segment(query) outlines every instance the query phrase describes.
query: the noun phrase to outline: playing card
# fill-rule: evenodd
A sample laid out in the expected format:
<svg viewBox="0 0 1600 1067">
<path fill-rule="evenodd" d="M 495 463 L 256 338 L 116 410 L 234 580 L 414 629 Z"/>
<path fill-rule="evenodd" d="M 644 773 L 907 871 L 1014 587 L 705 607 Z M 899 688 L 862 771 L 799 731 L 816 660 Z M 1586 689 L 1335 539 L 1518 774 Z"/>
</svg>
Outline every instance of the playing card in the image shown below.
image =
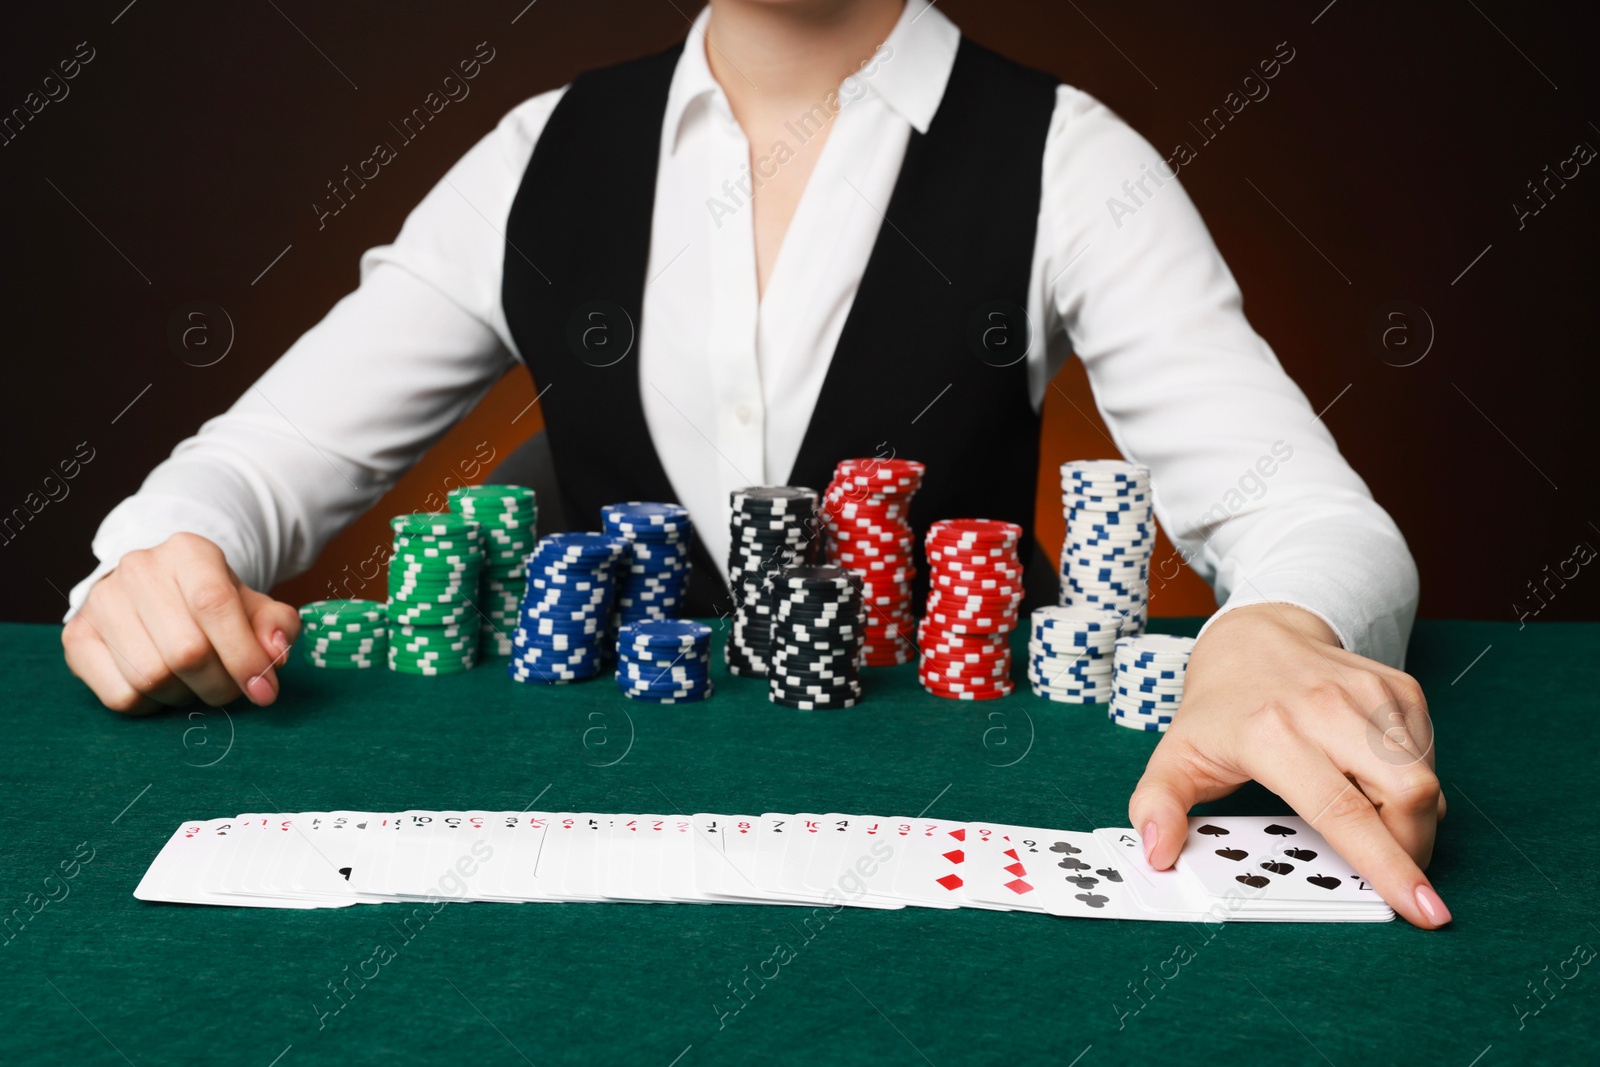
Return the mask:
<svg viewBox="0 0 1600 1067">
<path fill-rule="evenodd" d="M 1145 914 L 1128 888 L 1121 866 L 1121 857 L 1113 856 L 1092 833 L 1008 827 L 1006 831 L 1025 871 L 1022 877 L 1038 895 L 1037 902 L 1049 914 L 1093 918 L 1155 918 L 1155 913 Z"/>
<path fill-rule="evenodd" d="M 1187 878 L 1175 869 L 1157 871 L 1146 862 L 1141 838 L 1134 830 L 1127 828 L 1103 828 L 1094 831 L 1110 853 L 1121 858 L 1121 864 L 1128 886 L 1145 910 L 1176 921 L 1203 921 L 1215 918 L 1208 910 L 1209 898 L 1195 889 Z"/>
<path fill-rule="evenodd" d="M 1189 818 L 1189 834 L 1176 866 L 1210 897 L 1240 902 L 1237 911 L 1288 911 L 1352 906 L 1358 910 L 1388 909 L 1376 892 L 1303 820 L 1294 816 L 1264 817 Z"/>
<path fill-rule="evenodd" d="M 909 820 L 894 832 L 903 847 L 903 852 L 895 868 L 893 895 L 908 902 L 963 903 L 966 899 L 963 894 L 967 828 L 965 823 L 941 820 L 918 819 Z M 978 902 L 973 906 L 986 906 Z"/>
</svg>

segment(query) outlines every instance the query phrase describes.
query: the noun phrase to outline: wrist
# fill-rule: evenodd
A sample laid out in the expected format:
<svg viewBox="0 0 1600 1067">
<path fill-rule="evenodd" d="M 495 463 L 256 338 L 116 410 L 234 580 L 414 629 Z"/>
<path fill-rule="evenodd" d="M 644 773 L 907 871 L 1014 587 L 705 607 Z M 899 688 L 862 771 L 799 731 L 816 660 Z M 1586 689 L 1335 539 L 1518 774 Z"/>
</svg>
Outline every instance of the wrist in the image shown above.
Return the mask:
<svg viewBox="0 0 1600 1067">
<path fill-rule="evenodd" d="M 1207 631 L 1241 632 L 1253 628 L 1270 627 L 1293 631 L 1307 640 L 1337 648 L 1343 647 L 1338 635 L 1328 623 L 1315 613 L 1293 604 L 1278 602 L 1265 602 L 1244 605 L 1231 609 L 1214 620 Z"/>
</svg>

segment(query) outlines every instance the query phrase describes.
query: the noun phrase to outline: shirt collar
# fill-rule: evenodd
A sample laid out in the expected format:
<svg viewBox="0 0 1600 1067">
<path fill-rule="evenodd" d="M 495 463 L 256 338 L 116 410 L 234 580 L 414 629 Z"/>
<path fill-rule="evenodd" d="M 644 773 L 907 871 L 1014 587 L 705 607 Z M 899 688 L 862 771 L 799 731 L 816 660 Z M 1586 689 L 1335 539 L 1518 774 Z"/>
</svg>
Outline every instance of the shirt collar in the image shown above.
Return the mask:
<svg viewBox="0 0 1600 1067">
<path fill-rule="evenodd" d="M 953 67 L 961 31 L 927 0 L 908 0 L 898 21 L 885 41 L 869 73 L 852 75 L 919 132 L 925 134 L 938 108 Z M 676 150 L 685 115 L 695 102 L 706 98 L 726 102 L 707 62 L 705 30 L 711 11 L 709 5 L 696 16 L 670 84 L 663 128 L 670 150 Z"/>
</svg>

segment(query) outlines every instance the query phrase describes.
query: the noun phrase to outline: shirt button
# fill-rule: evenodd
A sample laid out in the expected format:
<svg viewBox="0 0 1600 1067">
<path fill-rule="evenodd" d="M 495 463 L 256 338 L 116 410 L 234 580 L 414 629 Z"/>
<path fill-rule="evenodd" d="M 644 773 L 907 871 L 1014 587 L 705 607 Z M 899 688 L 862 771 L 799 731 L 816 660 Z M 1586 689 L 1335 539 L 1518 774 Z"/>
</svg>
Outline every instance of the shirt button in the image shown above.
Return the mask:
<svg viewBox="0 0 1600 1067">
<path fill-rule="evenodd" d="M 751 405 L 747 402 L 740 402 L 734 409 L 735 416 L 740 424 L 748 426 L 754 417 L 754 411 Z"/>
</svg>

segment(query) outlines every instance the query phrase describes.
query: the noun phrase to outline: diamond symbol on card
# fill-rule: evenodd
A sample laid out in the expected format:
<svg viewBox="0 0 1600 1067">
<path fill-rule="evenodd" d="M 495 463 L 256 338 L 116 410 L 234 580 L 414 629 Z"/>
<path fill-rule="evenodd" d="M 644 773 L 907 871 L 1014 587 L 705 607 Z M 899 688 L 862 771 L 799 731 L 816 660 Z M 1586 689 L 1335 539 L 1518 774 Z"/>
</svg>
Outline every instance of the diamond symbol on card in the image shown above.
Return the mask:
<svg viewBox="0 0 1600 1067">
<path fill-rule="evenodd" d="M 963 827 L 950 832 L 950 836 L 959 841 L 965 841 L 965 828 Z"/>
<path fill-rule="evenodd" d="M 1019 860 L 1020 858 L 1014 848 L 1005 850 L 1003 854 L 1004 855 L 1014 860 Z"/>
<path fill-rule="evenodd" d="M 1008 865 L 1003 868 L 1004 871 L 1020 878 L 1022 876 L 1026 874 L 1026 866 L 1020 862 Z"/>
<path fill-rule="evenodd" d="M 964 851 L 957 849 L 943 854 L 943 858 L 953 864 L 959 864 L 964 862 Z"/>
<path fill-rule="evenodd" d="M 936 882 L 942 886 L 947 890 L 954 891 L 962 886 L 964 882 L 958 875 L 950 874 L 936 880 Z"/>
<path fill-rule="evenodd" d="M 1004 887 L 1019 895 L 1022 895 L 1033 890 L 1033 886 L 1020 878 L 1007 882 Z"/>
</svg>

